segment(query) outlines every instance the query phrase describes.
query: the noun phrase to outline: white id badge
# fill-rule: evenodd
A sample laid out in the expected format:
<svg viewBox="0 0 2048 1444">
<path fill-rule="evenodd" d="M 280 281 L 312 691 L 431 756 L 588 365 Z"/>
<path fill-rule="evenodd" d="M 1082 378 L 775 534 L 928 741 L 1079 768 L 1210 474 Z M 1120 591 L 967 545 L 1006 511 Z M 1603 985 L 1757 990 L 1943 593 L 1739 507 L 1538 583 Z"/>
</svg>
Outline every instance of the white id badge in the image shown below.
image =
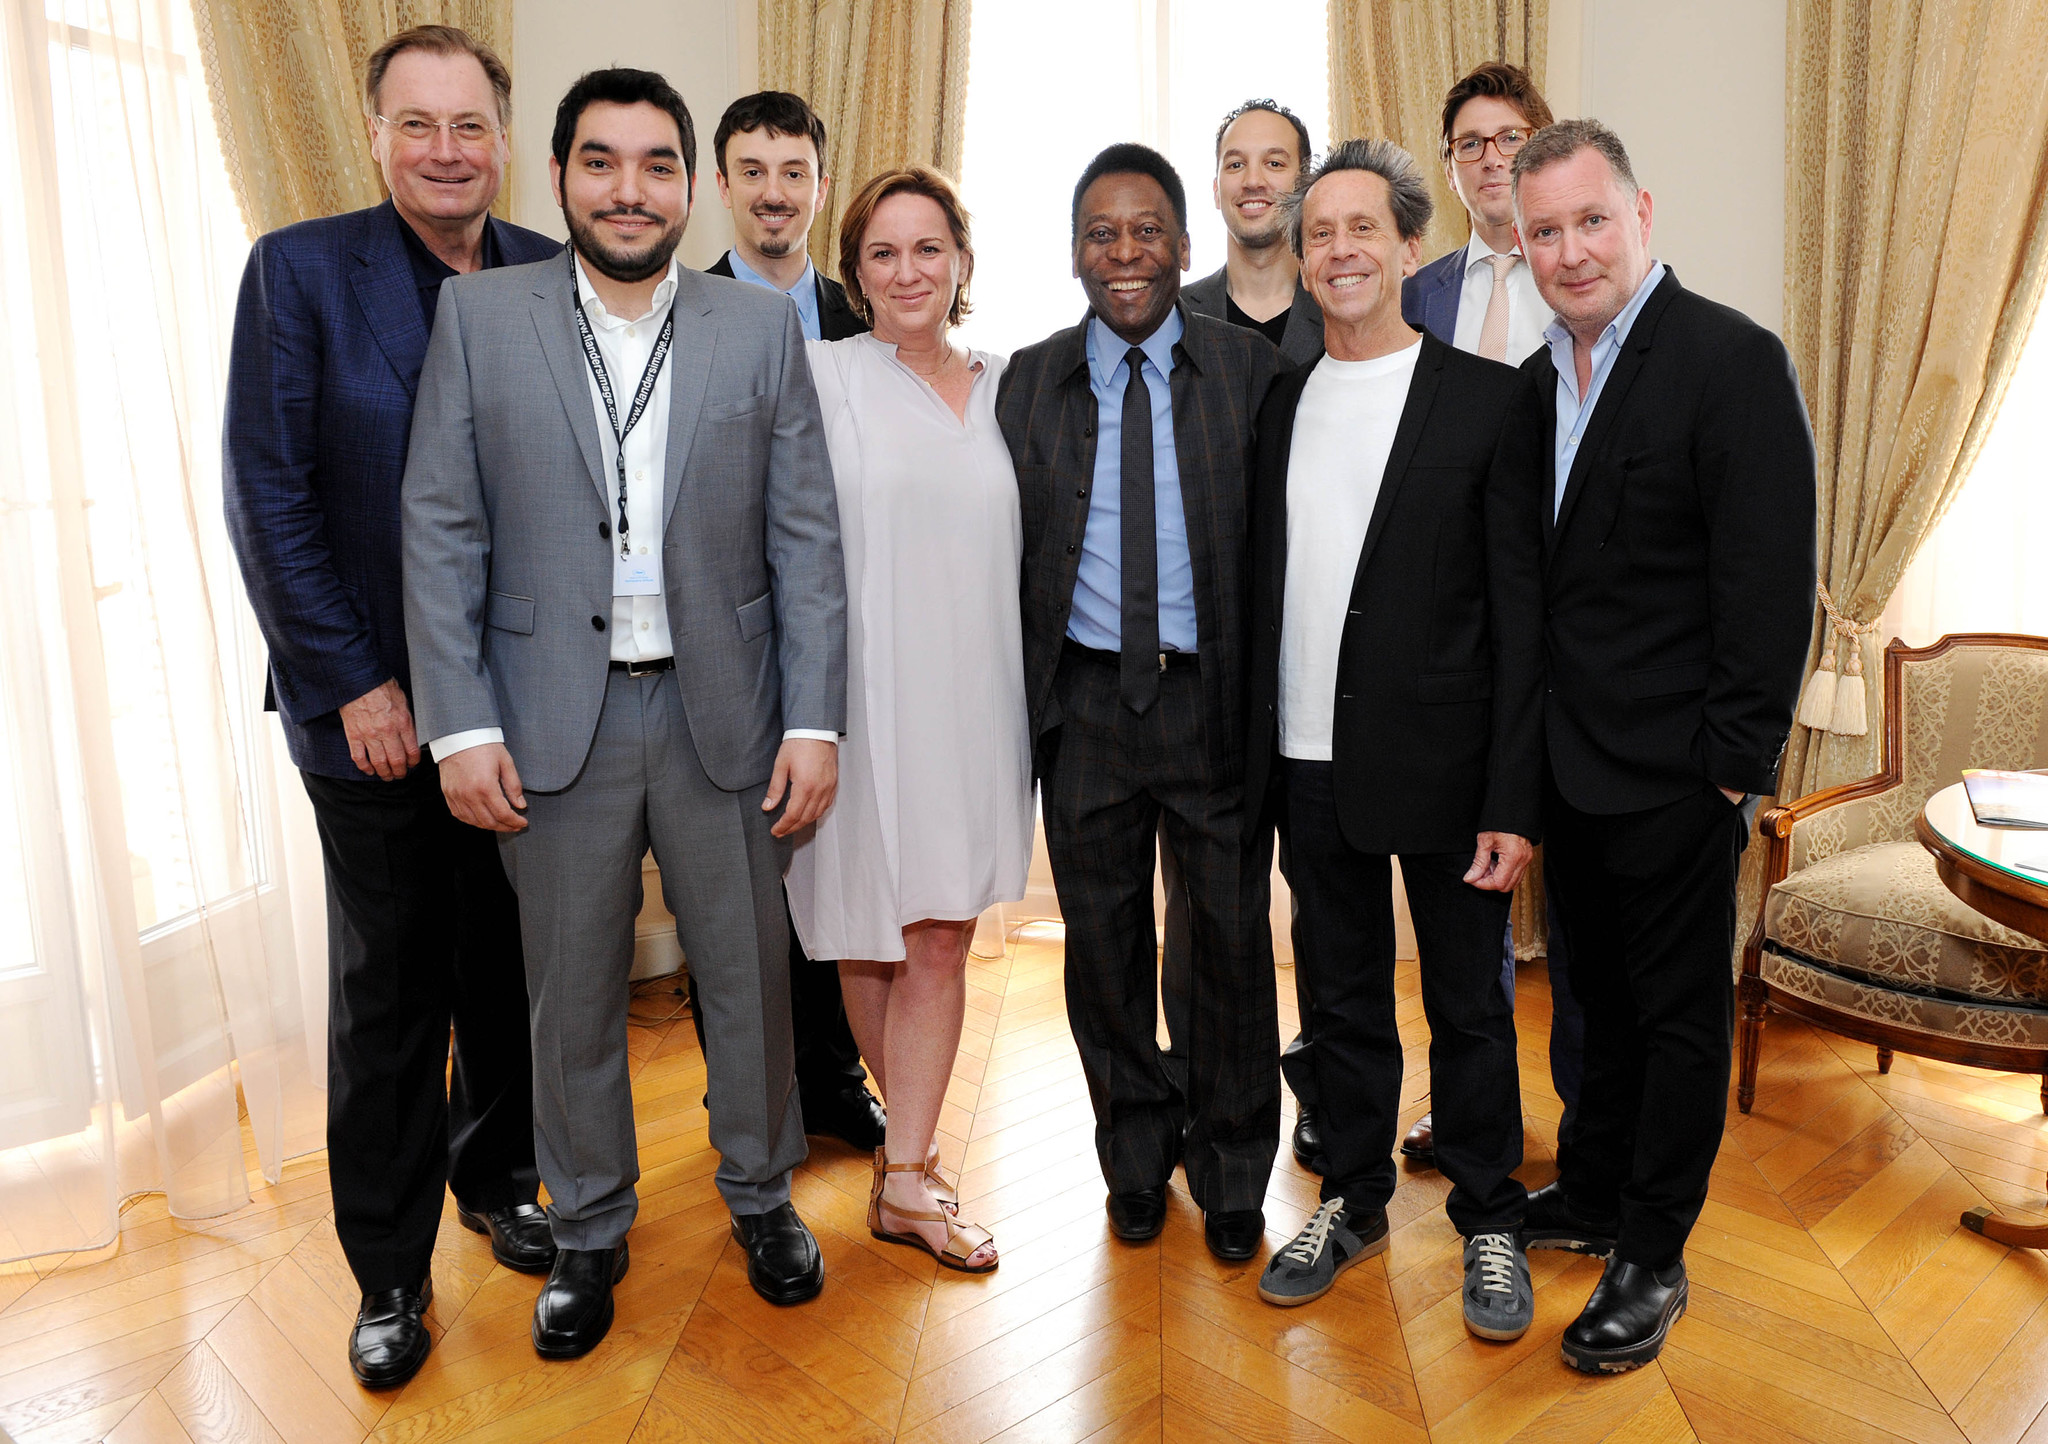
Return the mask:
<svg viewBox="0 0 2048 1444">
<path fill-rule="evenodd" d="M 634 546 L 629 556 L 614 557 L 614 596 L 659 596 L 662 592 L 659 558 L 653 549 Z"/>
</svg>

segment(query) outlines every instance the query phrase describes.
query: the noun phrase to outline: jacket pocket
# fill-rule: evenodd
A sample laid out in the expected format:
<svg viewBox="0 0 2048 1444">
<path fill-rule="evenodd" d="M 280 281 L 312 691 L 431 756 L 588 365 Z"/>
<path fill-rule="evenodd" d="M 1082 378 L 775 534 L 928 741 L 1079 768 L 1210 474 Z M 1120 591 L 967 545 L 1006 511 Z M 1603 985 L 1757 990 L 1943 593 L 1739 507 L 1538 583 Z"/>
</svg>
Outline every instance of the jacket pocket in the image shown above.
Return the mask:
<svg viewBox="0 0 2048 1444">
<path fill-rule="evenodd" d="M 718 421 L 738 418 L 759 411 L 769 399 L 769 394 L 764 392 L 737 401 L 705 406 L 702 416 L 705 421 Z"/>
<path fill-rule="evenodd" d="M 1477 701 L 1490 698 L 1492 690 L 1491 670 L 1481 669 L 1468 671 L 1424 674 L 1417 678 L 1417 700 L 1424 704 L 1441 704 Z"/>
<path fill-rule="evenodd" d="M 1677 694 L 1703 691 L 1707 684 L 1710 664 L 1705 659 L 1636 670 L 1627 675 L 1628 694 L 1636 700 Z"/>
<path fill-rule="evenodd" d="M 736 612 L 741 640 L 748 643 L 774 629 L 773 595 L 771 591 L 737 608 Z"/>
<path fill-rule="evenodd" d="M 487 625 L 501 630 L 528 635 L 533 634 L 535 602 L 532 598 L 493 591 L 488 594 Z"/>
</svg>

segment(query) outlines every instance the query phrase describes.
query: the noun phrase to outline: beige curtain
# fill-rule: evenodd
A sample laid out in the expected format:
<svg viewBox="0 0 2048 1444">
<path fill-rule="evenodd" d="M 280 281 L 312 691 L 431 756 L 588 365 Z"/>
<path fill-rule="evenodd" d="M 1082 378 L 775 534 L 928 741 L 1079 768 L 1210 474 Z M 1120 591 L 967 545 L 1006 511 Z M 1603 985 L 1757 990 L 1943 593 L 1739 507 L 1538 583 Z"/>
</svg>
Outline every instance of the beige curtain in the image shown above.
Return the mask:
<svg viewBox="0 0 2048 1444">
<path fill-rule="evenodd" d="M 272 762 L 275 725 L 261 714 L 262 654 L 221 524 L 219 417 L 235 279 L 247 250 L 196 75 L 200 59 L 186 0 L 97 0 L 53 13 L 43 0 L 0 3 L 0 550 L 0 1259 L 93 1248 L 113 1241 L 125 1196 L 160 1189 L 178 1217 L 220 1214 L 248 1201 L 245 1136 L 274 1182 L 285 1158 L 323 1145 L 324 1001 L 319 882 L 293 887 L 310 829 L 288 823 L 292 778 Z"/>
<path fill-rule="evenodd" d="M 935 166 L 957 180 L 961 170 L 968 58 L 970 0 L 759 0 L 760 84 L 805 96 L 824 122 L 828 137 L 827 167 L 834 180 L 827 211 L 810 230 L 809 250 L 815 264 L 828 275 L 837 275 L 838 224 L 848 202 L 870 176 L 893 166 L 916 163 Z"/>
<path fill-rule="evenodd" d="M 1817 613 L 1810 666 L 1838 672 L 1809 693 L 1787 748 L 1779 794 L 1790 798 L 1875 772 L 1881 734 L 1877 623 L 1905 568 L 1966 479 L 2020 355 L 2048 276 L 2048 0 L 1793 0 L 1788 13 L 1785 330 L 1809 404 L 1819 455 L 1820 573 L 1840 625 Z"/>
<path fill-rule="evenodd" d="M 1549 0 L 1331 0 L 1329 7 L 1330 117 L 1332 140 L 1360 137 L 1389 137 L 1408 149 L 1422 165 L 1437 203 L 1436 215 L 1424 244 L 1425 261 L 1466 242 L 1470 229 L 1461 205 L 1444 180 L 1441 161 L 1441 106 L 1449 87 L 1483 60 L 1504 60 L 1527 69 L 1540 89 L 1545 79 Z"/>
<path fill-rule="evenodd" d="M 376 204 L 385 195 L 365 130 L 361 92 L 363 69 L 371 52 L 389 35 L 416 24 L 439 23 L 460 27 L 487 43 L 512 66 L 512 0 L 192 0 L 196 28 L 223 152 L 250 237 L 284 225 Z M 494 210 L 509 217 L 511 188 L 509 173 Z"/>
</svg>

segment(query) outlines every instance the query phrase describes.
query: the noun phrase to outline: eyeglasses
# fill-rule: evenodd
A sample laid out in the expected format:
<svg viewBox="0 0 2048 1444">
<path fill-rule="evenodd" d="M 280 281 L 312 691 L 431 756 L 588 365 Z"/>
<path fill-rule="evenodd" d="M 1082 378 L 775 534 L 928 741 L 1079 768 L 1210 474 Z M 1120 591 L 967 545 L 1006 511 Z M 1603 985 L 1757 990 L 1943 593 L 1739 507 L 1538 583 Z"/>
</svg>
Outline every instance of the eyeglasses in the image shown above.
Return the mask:
<svg viewBox="0 0 2048 1444">
<path fill-rule="evenodd" d="M 1474 164 L 1480 160 L 1487 145 L 1491 143 L 1503 160 L 1513 157 L 1527 142 L 1534 132 L 1518 127 L 1503 130 L 1491 136 L 1466 135 L 1455 138 L 1450 144 L 1451 153 L 1459 163 Z"/>
<path fill-rule="evenodd" d="M 480 150 L 486 148 L 501 132 L 500 128 L 475 119 L 436 121 L 414 116 L 396 120 L 378 114 L 375 118 L 382 125 L 394 127 L 407 143 L 418 146 L 430 145 L 438 132 L 445 129 L 457 145 L 466 150 Z"/>
</svg>

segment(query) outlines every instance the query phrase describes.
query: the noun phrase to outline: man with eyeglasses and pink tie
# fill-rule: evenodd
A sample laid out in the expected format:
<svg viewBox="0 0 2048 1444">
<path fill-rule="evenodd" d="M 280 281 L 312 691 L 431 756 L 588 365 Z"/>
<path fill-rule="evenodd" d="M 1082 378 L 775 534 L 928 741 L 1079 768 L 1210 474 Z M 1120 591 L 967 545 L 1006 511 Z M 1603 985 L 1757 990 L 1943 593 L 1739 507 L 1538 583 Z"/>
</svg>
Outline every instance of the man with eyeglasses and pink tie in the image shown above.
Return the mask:
<svg viewBox="0 0 2048 1444">
<path fill-rule="evenodd" d="M 547 1273 L 557 1252 L 537 1194 L 527 996 L 517 905 L 492 834 L 455 820 L 415 730 L 401 593 L 400 494 L 416 392 L 443 281 L 458 274 L 542 260 L 559 253 L 559 243 L 489 216 L 505 176 L 510 78 L 497 54 L 461 29 L 428 24 L 391 35 L 367 61 L 364 118 L 390 199 L 368 209 L 301 222 L 260 237 L 251 252 L 238 301 L 224 418 L 223 485 L 229 531 L 270 656 L 268 693 L 313 806 L 323 850 L 329 931 L 328 1153 L 337 1234 L 363 1297 L 348 1350 L 354 1376 L 368 1388 L 393 1388 L 414 1375 L 429 1353 L 430 1264 L 446 1191 L 452 1186 L 463 1225 L 488 1236 L 493 1257 L 511 1270 Z"/>
<path fill-rule="evenodd" d="M 1554 315 L 1539 293 L 1514 227 L 1511 160 L 1534 133 L 1553 122 L 1551 109 L 1527 72 L 1514 65 L 1490 61 L 1480 65 L 1450 88 L 1443 105 L 1441 155 L 1447 181 L 1467 211 L 1472 231 L 1467 243 L 1423 267 L 1403 284 L 1403 318 L 1457 349 L 1515 366 L 1544 345 L 1543 334 Z M 1565 1136 L 1575 1120 L 1582 1071 L 1583 1015 L 1568 985 L 1566 944 L 1553 920 L 1546 943 L 1552 996 L 1550 1060 L 1553 1085 L 1564 1108 L 1558 1131 Z M 1433 1113 L 1425 1113 L 1402 1139 L 1401 1153 L 1425 1165 L 1435 1163 Z M 1504 941 L 1502 983 L 1511 1003 L 1516 992 L 1512 938 Z"/>
</svg>

